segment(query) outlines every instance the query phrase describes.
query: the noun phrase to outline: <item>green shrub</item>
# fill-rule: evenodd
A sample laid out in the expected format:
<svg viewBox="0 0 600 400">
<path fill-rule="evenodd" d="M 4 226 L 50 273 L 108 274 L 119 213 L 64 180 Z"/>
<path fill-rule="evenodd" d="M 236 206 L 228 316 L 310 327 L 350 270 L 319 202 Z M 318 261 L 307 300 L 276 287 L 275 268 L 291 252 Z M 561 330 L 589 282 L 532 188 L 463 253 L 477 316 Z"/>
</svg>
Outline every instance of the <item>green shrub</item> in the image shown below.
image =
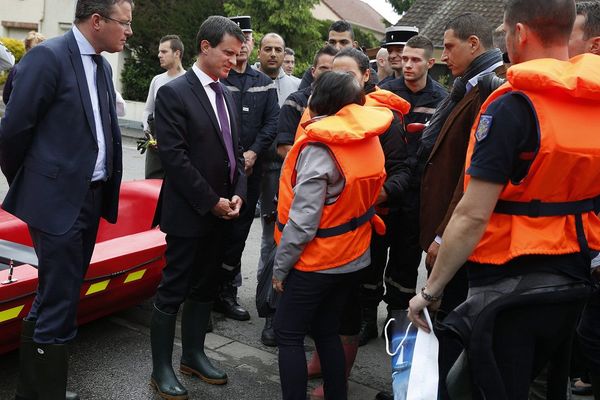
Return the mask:
<svg viewBox="0 0 600 400">
<path fill-rule="evenodd" d="M 25 49 L 23 41 L 11 38 L 4 37 L 0 37 L 0 42 L 2 42 L 7 49 L 11 51 L 11 52 L 15 57 L 15 62 L 17 62 L 21 59 L 25 52 Z M 0 85 L 4 84 L 8 75 L 8 71 L 3 71 L 5 72 L 0 73 Z"/>
</svg>

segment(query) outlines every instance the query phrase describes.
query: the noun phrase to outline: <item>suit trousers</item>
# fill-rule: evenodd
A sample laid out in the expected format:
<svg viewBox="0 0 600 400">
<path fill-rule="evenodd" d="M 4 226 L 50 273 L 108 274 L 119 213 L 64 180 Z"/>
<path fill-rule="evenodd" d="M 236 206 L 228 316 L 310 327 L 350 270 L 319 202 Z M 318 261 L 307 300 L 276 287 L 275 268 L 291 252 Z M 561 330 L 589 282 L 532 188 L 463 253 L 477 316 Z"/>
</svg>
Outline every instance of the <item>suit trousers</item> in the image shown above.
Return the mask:
<svg viewBox="0 0 600 400">
<path fill-rule="evenodd" d="M 38 284 L 37 293 L 27 319 L 36 321 L 33 339 L 35 343 L 46 344 L 65 344 L 74 338 L 77 332 L 76 319 L 81 287 L 91 259 L 95 244 L 102 207 L 103 189 L 101 184 L 88 190 L 81 210 L 73 226 L 65 233 L 61 235 L 52 235 L 30 226 L 29 230 L 38 259 Z"/>
<path fill-rule="evenodd" d="M 169 234 L 166 235 L 167 248 L 165 253 L 166 265 L 162 273 L 162 278 L 156 293 L 155 304 L 158 309 L 166 313 L 173 314 L 177 313 L 181 304 L 188 298 L 200 302 L 211 302 L 215 299 L 218 289 L 220 267 L 223 261 L 225 242 L 225 236 L 231 222 L 224 220 L 218 220 L 210 234 L 199 237 L 180 237 Z"/>
<path fill-rule="evenodd" d="M 222 274 L 226 280 L 231 281 L 241 272 L 241 263 L 242 255 L 251 226 L 254 219 L 255 209 L 260 195 L 261 179 L 261 170 L 257 168 L 247 179 L 247 198 L 239 217 L 231 222 L 230 231 L 227 237 L 227 245 L 225 249 Z M 241 278 L 239 283 L 241 284 Z"/>
</svg>

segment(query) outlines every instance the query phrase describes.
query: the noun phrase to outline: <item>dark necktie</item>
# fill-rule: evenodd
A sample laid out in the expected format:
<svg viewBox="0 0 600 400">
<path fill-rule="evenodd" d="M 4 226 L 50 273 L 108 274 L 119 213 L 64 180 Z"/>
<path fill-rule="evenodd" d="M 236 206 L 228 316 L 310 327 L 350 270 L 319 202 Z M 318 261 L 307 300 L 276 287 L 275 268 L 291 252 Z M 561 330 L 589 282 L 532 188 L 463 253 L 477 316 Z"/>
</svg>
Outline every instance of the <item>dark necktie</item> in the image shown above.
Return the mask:
<svg viewBox="0 0 600 400">
<path fill-rule="evenodd" d="M 230 173 L 230 179 L 233 183 L 236 167 L 236 159 L 234 154 L 232 136 L 228 117 L 226 111 L 222 87 L 219 82 L 213 82 L 209 84 L 216 94 L 217 113 L 221 128 L 223 140 L 227 151 L 229 161 Z"/>
<path fill-rule="evenodd" d="M 100 109 L 100 113 L 105 143 L 105 154 L 107 178 L 108 179 L 112 176 L 113 163 L 113 154 L 112 131 L 110 121 L 109 95 L 108 88 L 103 65 L 103 59 L 101 55 L 92 55 L 93 61 L 97 64 L 96 79 L 97 92 Z"/>
</svg>

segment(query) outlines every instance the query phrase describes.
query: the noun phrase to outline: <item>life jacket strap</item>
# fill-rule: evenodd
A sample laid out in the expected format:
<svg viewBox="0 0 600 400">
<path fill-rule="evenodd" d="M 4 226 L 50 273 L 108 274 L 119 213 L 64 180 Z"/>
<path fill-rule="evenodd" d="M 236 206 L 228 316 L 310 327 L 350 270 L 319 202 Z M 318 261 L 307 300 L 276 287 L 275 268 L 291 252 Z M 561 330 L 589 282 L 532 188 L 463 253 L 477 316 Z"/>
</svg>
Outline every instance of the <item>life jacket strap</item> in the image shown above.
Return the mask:
<svg viewBox="0 0 600 400">
<path fill-rule="evenodd" d="M 355 230 L 366 223 L 370 221 L 372 217 L 376 214 L 375 208 L 371 206 L 363 215 L 351 219 L 347 222 L 334 227 L 326 228 L 321 228 L 317 230 L 316 237 L 322 238 L 326 238 L 341 235 L 351 231 Z M 277 220 L 277 227 L 280 232 L 282 232 L 285 226 L 280 220 Z"/>
</svg>

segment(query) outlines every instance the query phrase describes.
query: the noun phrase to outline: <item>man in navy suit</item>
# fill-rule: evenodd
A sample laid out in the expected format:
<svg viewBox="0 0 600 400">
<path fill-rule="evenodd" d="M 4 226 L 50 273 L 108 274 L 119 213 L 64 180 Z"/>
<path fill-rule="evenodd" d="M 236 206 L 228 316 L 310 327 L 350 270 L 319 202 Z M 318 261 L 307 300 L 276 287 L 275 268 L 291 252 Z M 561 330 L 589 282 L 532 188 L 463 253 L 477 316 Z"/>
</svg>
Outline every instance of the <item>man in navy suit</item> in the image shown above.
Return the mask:
<svg viewBox="0 0 600 400">
<path fill-rule="evenodd" d="M 76 336 L 76 315 L 81 286 L 91 258 L 101 216 L 113 224 L 117 218 L 119 189 L 122 173 L 121 137 L 115 107 L 115 93 L 110 65 L 99 53 L 121 51 L 128 37 L 132 35 L 131 25 L 133 2 L 129 0 L 78 0 L 74 27 L 63 36 L 48 40 L 28 52 L 21 62 L 13 83 L 13 91 L 0 126 L 0 166 L 10 186 L 3 204 L 4 209 L 27 223 L 38 259 L 38 289 L 30 312 L 24 321 L 20 359 L 20 376 L 16 399 L 64 399 L 67 379 L 67 361 L 66 344 Z"/>
<path fill-rule="evenodd" d="M 184 301 L 181 324 L 182 354 L 180 369 L 183 373 L 196 376 L 210 384 L 225 384 L 228 375 L 213 366 L 204 352 L 204 342 L 208 320 L 217 288 L 216 276 L 223 261 L 226 233 L 230 226 L 231 220 L 238 217 L 246 195 L 246 180 L 234 99 L 219 79 L 225 79 L 240 53 L 245 37 L 237 24 L 222 16 L 210 16 L 201 26 L 196 39 L 199 60 L 184 75 L 162 86 L 156 95 L 155 124 L 159 145 L 159 154 L 165 172 L 158 213 L 161 230 L 166 233 L 166 264 L 156 297 L 151 326 L 151 341 L 153 364 L 151 382 L 161 397 L 168 399 L 187 399 L 187 391 L 175 376 L 172 366 L 172 352 L 177 312 Z"/>
</svg>

